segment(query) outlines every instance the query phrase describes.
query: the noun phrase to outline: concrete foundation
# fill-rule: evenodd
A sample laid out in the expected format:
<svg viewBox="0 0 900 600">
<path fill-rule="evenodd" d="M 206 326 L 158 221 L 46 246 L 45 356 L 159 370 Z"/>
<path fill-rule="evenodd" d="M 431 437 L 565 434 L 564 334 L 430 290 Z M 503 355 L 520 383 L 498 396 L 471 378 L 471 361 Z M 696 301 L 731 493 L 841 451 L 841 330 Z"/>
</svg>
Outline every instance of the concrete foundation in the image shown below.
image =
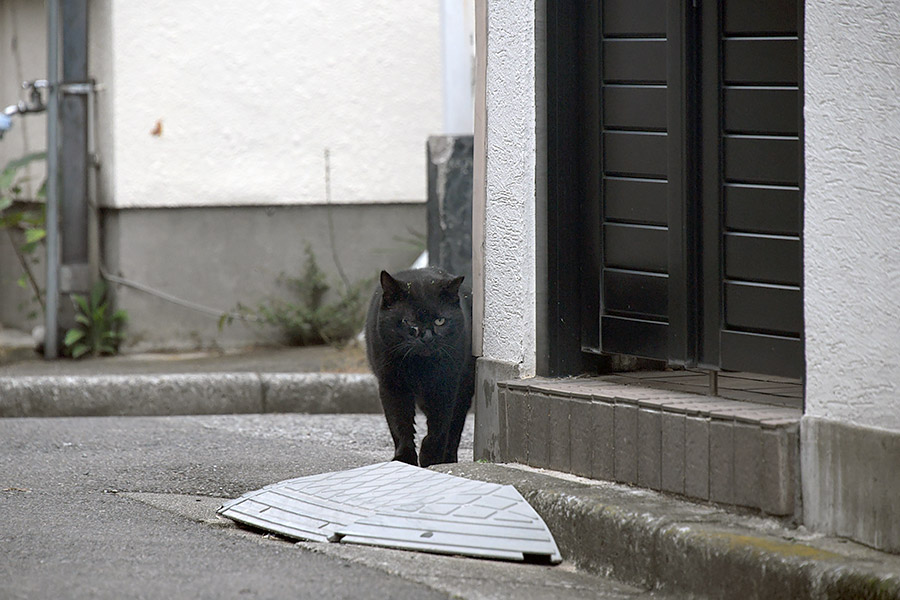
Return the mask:
<svg viewBox="0 0 900 600">
<path fill-rule="evenodd" d="M 804 416 L 801 422 L 801 459 L 805 525 L 825 534 L 848 537 L 884 551 L 900 553 L 900 455 L 900 436 L 897 432 L 847 424 L 814 417 Z"/>
<path fill-rule="evenodd" d="M 338 260 L 351 283 L 376 277 L 380 269 L 406 269 L 424 249 L 411 242 L 411 232 L 422 233 L 425 228 L 425 205 L 417 203 L 363 205 L 182 208 L 105 210 L 102 218 L 104 231 L 102 255 L 108 272 L 180 298 L 221 311 L 232 310 L 238 302 L 250 306 L 271 297 L 290 298 L 290 291 L 277 283 L 279 275 L 299 276 L 304 270 L 306 244 L 310 244 L 319 265 L 334 287 L 341 285 L 337 264 Z M 129 319 L 123 351 L 137 351 L 236 347 L 280 342 L 280 333 L 236 322 L 219 332 L 217 317 L 192 310 L 126 286 L 116 285 L 117 307 L 127 310 Z"/>
<path fill-rule="evenodd" d="M 479 358 L 476 362 L 476 386 L 473 406 L 475 414 L 474 459 L 494 461 L 509 460 L 507 451 L 500 447 L 501 440 L 505 442 L 505 437 L 500 433 L 506 431 L 505 413 L 500 411 L 501 400 L 499 396 L 502 392 L 497 383 L 520 377 L 519 365 Z"/>
</svg>

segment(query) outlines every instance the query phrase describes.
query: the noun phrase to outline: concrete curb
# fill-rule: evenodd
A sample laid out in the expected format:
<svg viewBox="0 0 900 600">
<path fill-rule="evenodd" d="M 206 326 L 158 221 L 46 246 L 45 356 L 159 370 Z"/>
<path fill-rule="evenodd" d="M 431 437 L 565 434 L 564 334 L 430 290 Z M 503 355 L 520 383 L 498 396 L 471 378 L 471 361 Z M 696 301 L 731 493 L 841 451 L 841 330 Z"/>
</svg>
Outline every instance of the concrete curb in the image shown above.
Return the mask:
<svg viewBox="0 0 900 600">
<path fill-rule="evenodd" d="M 377 413 L 381 411 L 375 377 L 369 374 L 313 373 L 198 373 L 176 374 L 28 376 L 0 377 L 0 417 L 137 416 L 149 416 L 289 412 L 312 413 Z"/>
<path fill-rule="evenodd" d="M 887 555 L 850 542 L 813 536 L 800 540 L 797 531 L 781 527 L 774 521 L 736 515 L 713 506 L 690 503 L 659 493 L 612 484 L 588 485 L 519 469 L 491 464 L 439 465 L 438 470 L 481 480 L 514 485 L 544 519 L 554 536 L 564 558 L 589 571 L 668 594 L 721 598 L 828 600 L 852 598 L 877 599 L 900 599 L 900 556 Z"/>
</svg>

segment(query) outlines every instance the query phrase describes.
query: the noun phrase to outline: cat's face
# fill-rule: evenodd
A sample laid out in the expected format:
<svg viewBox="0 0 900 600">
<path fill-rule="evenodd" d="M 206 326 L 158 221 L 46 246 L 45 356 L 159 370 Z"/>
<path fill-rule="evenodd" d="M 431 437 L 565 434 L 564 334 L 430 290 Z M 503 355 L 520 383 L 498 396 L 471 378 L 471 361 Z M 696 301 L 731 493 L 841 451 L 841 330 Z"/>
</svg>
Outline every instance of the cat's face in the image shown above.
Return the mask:
<svg viewBox="0 0 900 600">
<path fill-rule="evenodd" d="M 409 281 L 396 280 L 384 271 L 382 275 L 382 299 L 379 317 L 379 328 L 383 341 L 387 343 L 394 355 L 404 359 L 415 356 L 421 357 L 452 358 L 457 354 L 454 349 L 458 347 L 465 335 L 466 326 L 458 295 L 462 278 L 445 279 L 437 278 Z"/>
</svg>

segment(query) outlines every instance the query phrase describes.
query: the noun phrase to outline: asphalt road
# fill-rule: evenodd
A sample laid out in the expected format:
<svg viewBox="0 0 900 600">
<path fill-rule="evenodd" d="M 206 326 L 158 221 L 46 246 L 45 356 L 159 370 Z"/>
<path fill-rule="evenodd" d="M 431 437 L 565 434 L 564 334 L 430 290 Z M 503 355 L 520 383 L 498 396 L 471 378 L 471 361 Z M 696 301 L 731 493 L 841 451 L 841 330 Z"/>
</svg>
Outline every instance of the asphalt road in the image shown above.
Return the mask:
<svg viewBox="0 0 900 600">
<path fill-rule="evenodd" d="M 390 459 L 392 449 L 383 417 L 376 415 L 269 415 L 173 417 L 118 417 L 0 420 L 0 598 L 555 598 L 627 598 L 650 597 L 645 591 L 573 570 L 568 564 L 552 567 L 432 555 L 339 544 L 294 543 L 237 526 L 214 515 L 221 501 L 287 478 L 356 467 Z M 471 422 L 461 445 L 461 460 L 471 459 Z"/>
</svg>

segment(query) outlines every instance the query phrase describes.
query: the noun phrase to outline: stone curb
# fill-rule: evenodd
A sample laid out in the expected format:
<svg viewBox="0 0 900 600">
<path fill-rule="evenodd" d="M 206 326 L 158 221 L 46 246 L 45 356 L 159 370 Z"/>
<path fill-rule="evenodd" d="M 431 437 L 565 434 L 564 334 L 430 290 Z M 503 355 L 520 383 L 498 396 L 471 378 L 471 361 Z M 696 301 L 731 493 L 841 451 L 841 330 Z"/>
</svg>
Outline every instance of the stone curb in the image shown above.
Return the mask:
<svg viewBox="0 0 900 600">
<path fill-rule="evenodd" d="M 460 464 L 435 467 L 442 472 L 515 486 L 538 512 L 552 532 L 565 559 L 586 570 L 649 589 L 681 597 L 813 600 L 864 599 L 900 599 L 900 559 L 848 542 L 827 538 L 797 539 L 798 532 L 780 526 L 774 521 L 736 515 L 710 505 L 696 504 L 658 493 L 614 484 L 589 485 L 495 464 Z"/>
<path fill-rule="evenodd" d="M 28 376 L 0 377 L 0 417 L 139 416 L 219 414 L 281 412 L 318 413 L 381 413 L 375 377 L 369 374 L 311 373 L 240 373 L 202 373 L 176 374 Z"/>
</svg>

